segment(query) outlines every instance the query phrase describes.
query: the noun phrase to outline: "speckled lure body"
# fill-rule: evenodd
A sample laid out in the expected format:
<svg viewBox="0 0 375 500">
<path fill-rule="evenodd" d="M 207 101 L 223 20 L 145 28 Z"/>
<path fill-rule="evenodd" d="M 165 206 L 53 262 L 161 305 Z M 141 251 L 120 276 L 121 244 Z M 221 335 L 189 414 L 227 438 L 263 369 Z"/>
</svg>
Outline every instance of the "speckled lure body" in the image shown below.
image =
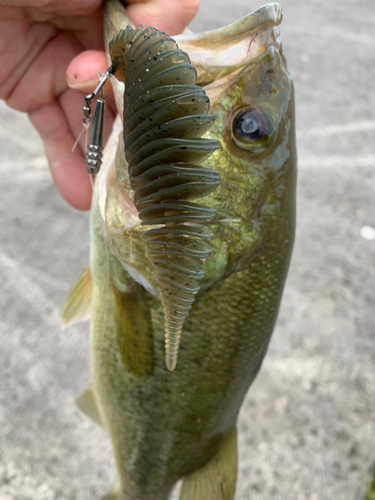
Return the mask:
<svg viewBox="0 0 375 500">
<path fill-rule="evenodd" d="M 206 196 L 219 185 L 219 175 L 213 170 L 200 167 L 200 162 L 208 158 L 218 147 L 218 141 L 200 138 L 214 123 L 214 116 L 207 114 L 209 107 L 209 99 L 201 87 L 196 85 L 197 74 L 187 54 L 179 49 L 176 42 L 166 34 L 155 29 L 138 26 L 135 30 L 129 26 L 115 37 L 110 44 L 110 52 L 115 74 L 125 74 L 124 111 L 123 115 L 125 156 L 128 163 L 130 185 L 135 190 L 134 201 L 143 225 L 158 227 L 147 231 L 144 235 L 148 250 L 148 255 L 156 270 L 156 279 L 164 310 L 166 362 L 169 371 L 176 368 L 181 333 L 184 322 L 200 286 L 198 281 L 205 275 L 201 263 L 211 250 L 206 241 L 213 235 L 204 224 L 215 215 L 216 210 L 191 201 Z"/>
<path fill-rule="evenodd" d="M 280 5 L 268 4 L 236 23 L 213 32 L 177 36 L 175 42 L 162 33 L 141 28 L 121 32 L 130 22 L 118 0 L 107 0 L 106 41 L 112 63 L 118 68 L 111 80 L 120 116 L 104 152 L 102 169 L 97 175 L 92 209 L 90 274 L 86 273 L 74 289 L 63 313 L 66 319 L 87 317 L 89 299 L 82 299 L 84 283 L 91 289 L 91 356 L 93 377 L 90 387 L 79 400 L 79 406 L 107 429 L 111 439 L 119 481 L 118 487 L 107 498 L 113 500 L 167 500 L 176 482 L 182 478 L 180 500 L 234 500 L 237 468 L 236 421 L 244 396 L 260 369 L 275 323 L 292 252 L 295 224 L 296 160 L 293 87 L 280 42 L 278 27 L 282 20 Z M 189 311 L 177 319 L 182 329 L 176 369 L 170 373 L 165 364 L 165 334 L 169 306 L 163 296 L 172 278 L 191 284 L 189 293 L 174 285 L 171 302 L 178 305 L 185 300 Z M 165 54 L 165 70 L 150 61 L 159 51 Z M 167 72 L 177 78 L 188 75 L 191 80 L 160 82 Z M 200 107 L 195 111 L 191 106 L 195 94 Z M 207 95 L 215 122 L 208 114 Z M 177 101 L 187 110 L 178 114 Z M 127 66 L 126 58 L 132 54 L 133 61 Z"/>
</svg>

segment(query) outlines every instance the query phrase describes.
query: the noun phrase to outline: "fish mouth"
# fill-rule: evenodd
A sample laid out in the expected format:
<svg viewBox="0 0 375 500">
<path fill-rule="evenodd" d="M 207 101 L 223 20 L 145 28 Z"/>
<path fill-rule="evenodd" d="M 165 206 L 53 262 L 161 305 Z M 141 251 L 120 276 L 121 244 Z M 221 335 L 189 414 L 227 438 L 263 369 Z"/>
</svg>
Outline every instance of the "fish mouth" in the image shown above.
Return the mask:
<svg viewBox="0 0 375 500">
<path fill-rule="evenodd" d="M 243 63 L 257 56 L 265 50 L 272 44 L 278 49 L 280 45 L 279 32 L 277 28 L 282 22 L 282 7 L 277 3 L 270 3 L 262 6 L 243 18 L 227 26 L 218 29 L 196 34 L 191 32 L 173 36 L 181 49 L 189 54 L 192 64 L 199 67 L 203 64 L 215 66 L 230 66 Z M 106 50 L 113 36 L 128 25 L 134 26 L 128 16 L 125 8 L 120 0 L 107 0 L 105 8 L 105 36 Z M 200 83 L 198 73 L 198 85 Z"/>
<path fill-rule="evenodd" d="M 184 33 L 173 37 L 176 41 L 180 49 L 188 54 L 192 65 L 197 69 L 197 84 L 212 91 L 212 86 L 222 87 L 226 79 L 230 80 L 244 68 L 264 53 L 271 46 L 278 52 L 281 46 L 279 27 L 282 21 L 282 7 L 277 3 L 268 3 L 241 19 L 225 27 L 201 33 Z M 110 40 L 121 30 L 133 25 L 126 12 L 125 8 L 120 0 L 107 0 L 106 4 L 104 25 L 105 29 L 105 44 L 107 52 Z M 123 84 L 116 81 L 113 85 L 119 114 L 122 115 L 122 97 L 124 89 Z M 210 99 L 215 98 L 215 92 L 211 92 Z"/>
</svg>

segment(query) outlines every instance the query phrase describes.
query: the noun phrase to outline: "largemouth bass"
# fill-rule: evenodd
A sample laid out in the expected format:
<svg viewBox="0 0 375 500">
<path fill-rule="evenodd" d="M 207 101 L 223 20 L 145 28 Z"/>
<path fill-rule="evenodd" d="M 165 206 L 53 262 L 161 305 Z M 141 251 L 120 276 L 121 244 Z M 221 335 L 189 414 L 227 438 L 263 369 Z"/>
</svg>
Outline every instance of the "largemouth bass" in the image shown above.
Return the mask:
<svg viewBox="0 0 375 500">
<path fill-rule="evenodd" d="M 62 318 L 65 324 L 91 315 L 92 380 L 90 388 L 77 400 L 80 407 L 108 431 L 112 443 L 120 485 L 105 498 L 116 500 L 166 500 L 176 482 L 183 478 L 180 500 L 234 500 L 237 469 L 236 421 L 243 398 L 259 370 L 275 324 L 292 251 L 295 226 L 296 161 L 293 87 L 282 50 L 278 27 L 283 16 L 279 4 L 269 4 L 226 28 L 198 35 L 188 34 L 171 38 L 145 27 L 124 31 L 130 23 L 122 6 L 114 1 L 108 2 L 105 26 L 110 63 L 116 65 L 113 87 L 120 115 L 105 151 L 103 165 L 96 181 L 92 207 L 90 272 L 85 271 L 63 306 Z M 167 58 L 165 51 L 171 52 L 174 81 L 160 79 L 164 66 L 152 72 L 153 57 Z M 176 127 L 164 124 L 190 115 L 188 142 L 178 143 Z M 183 96 L 191 91 L 202 105 L 194 115 Z M 187 303 L 182 318 L 170 318 L 166 293 L 177 312 Z M 168 104 L 163 125 L 150 126 L 164 104 Z M 133 73 L 133 87 L 139 82 L 139 97 L 122 83 Z M 165 335 L 174 332 L 172 349 L 165 350 Z M 181 286 L 164 285 L 177 277 Z M 165 44 L 153 53 L 152 42 Z M 171 133 L 158 136 L 157 126 Z M 182 203 L 169 201 L 177 193 Z M 191 194 L 180 194 L 189 185 Z M 177 112 L 175 102 L 185 110 Z M 204 90 L 191 89 L 197 85 Z"/>
</svg>

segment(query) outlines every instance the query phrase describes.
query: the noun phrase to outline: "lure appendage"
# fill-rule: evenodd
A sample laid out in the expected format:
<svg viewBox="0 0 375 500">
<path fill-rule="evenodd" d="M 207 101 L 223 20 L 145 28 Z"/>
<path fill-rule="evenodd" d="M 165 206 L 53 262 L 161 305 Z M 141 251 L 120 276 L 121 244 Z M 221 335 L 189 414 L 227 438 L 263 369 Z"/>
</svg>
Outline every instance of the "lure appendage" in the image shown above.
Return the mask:
<svg viewBox="0 0 375 500">
<path fill-rule="evenodd" d="M 200 288 L 199 281 L 205 276 L 201 265 L 211 250 L 208 241 L 212 234 L 207 227 L 207 223 L 217 212 L 213 209 L 199 204 L 194 201 L 211 193 L 219 184 L 219 173 L 199 165 L 219 147 L 217 141 L 200 138 L 213 125 L 214 117 L 208 114 L 210 101 L 202 88 L 196 85 L 196 72 L 187 54 L 179 49 L 175 41 L 156 29 L 139 26 L 135 29 L 128 27 L 117 35 L 109 45 L 115 75 L 125 73 L 124 116 L 124 133 L 125 155 L 128 164 L 131 186 L 134 190 L 134 201 L 143 225 L 154 226 L 144 233 L 148 255 L 156 271 L 156 279 L 164 312 L 166 365 L 169 370 L 174 370 L 176 366 L 181 334 L 184 322 Z"/>
</svg>

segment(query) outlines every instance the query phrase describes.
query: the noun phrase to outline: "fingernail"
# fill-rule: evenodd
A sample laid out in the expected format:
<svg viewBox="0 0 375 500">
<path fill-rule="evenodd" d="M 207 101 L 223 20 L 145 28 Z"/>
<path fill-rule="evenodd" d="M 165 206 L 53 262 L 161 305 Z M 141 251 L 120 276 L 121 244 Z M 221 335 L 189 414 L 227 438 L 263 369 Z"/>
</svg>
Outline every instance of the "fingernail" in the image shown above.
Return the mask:
<svg viewBox="0 0 375 500">
<path fill-rule="evenodd" d="M 95 80 L 80 82 L 75 81 L 71 82 L 68 81 L 68 84 L 69 88 L 77 90 L 85 90 L 97 87 L 98 81 L 97 79 Z"/>
</svg>

